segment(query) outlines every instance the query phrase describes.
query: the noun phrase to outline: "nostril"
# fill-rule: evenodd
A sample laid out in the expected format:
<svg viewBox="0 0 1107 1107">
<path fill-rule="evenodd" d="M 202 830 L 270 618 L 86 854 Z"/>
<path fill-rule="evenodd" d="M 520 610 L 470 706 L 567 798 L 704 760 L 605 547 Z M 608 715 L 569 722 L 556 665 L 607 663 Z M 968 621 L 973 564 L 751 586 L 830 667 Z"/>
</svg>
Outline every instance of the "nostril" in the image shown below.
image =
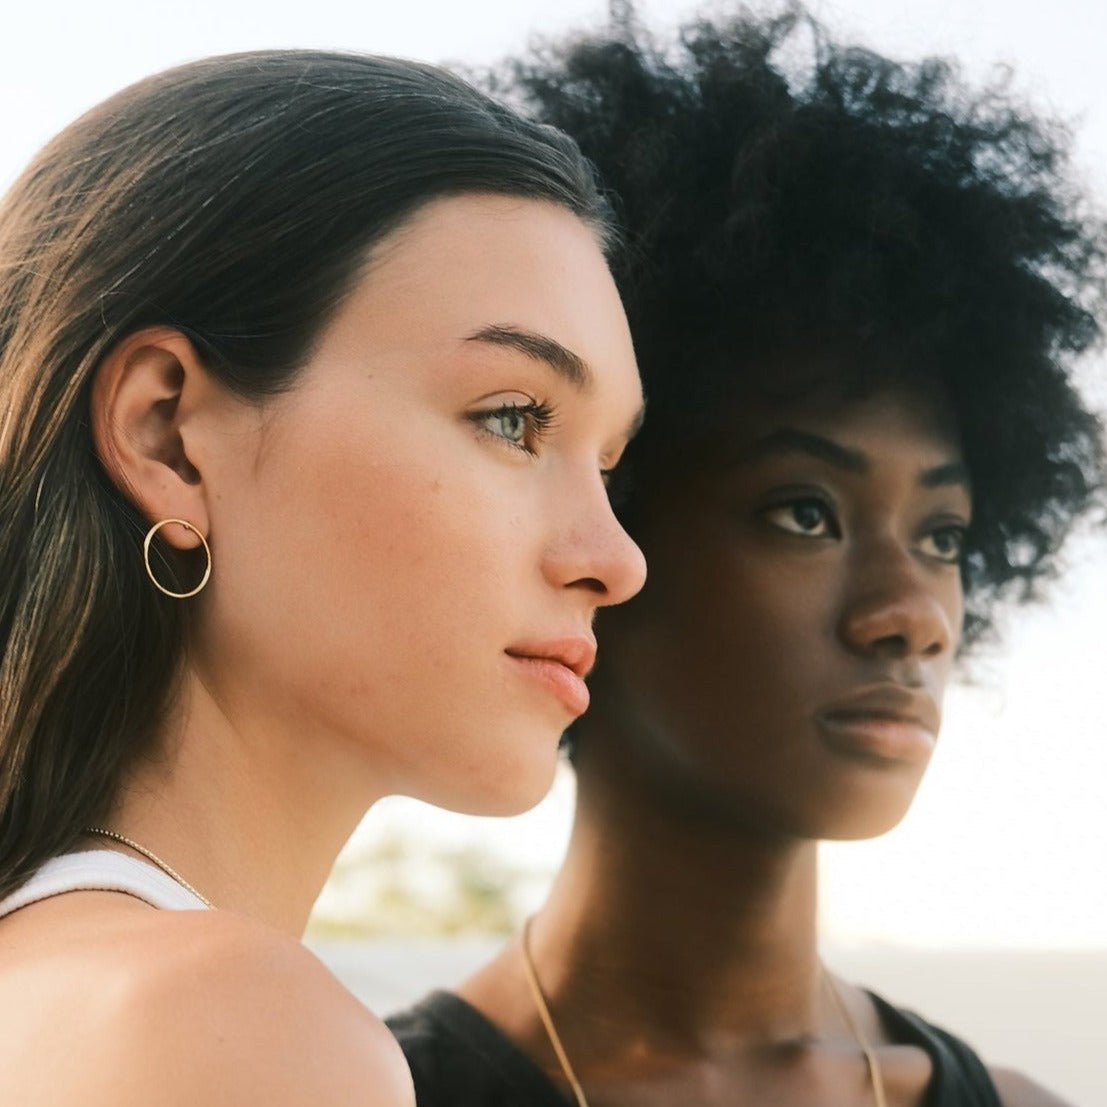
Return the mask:
<svg viewBox="0 0 1107 1107">
<path fill-rule="evenodd" d="M 598 595 L 603 596 L 607 595 L 608 591 L 607 587 L 600 579 L 592 577 L 587 577 L 579 580 L 576 584 Z"/>
<path fill-rule="evenodd" d="M 897 659 L 905 657 L 909 652 L 909 644 L 907 638 L 902 634 L 886 635 L 878 640 L 873 644 L 875 649 Z"/>
</svg>

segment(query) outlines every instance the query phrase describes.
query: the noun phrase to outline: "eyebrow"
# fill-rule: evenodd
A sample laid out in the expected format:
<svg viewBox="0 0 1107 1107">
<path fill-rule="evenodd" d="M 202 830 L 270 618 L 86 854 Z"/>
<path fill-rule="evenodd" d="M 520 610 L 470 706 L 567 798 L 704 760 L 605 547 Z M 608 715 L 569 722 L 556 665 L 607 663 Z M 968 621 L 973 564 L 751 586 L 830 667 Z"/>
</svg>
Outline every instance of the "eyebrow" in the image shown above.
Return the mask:
<svg viewBox="0 0 1107 1107">
<path fill-rule="evenodd" d="M 533 359 L 544 363 L 578 389 L 585 390 L 592 384 L 593 374 L 587 363 L 578 355 L 550 337 L 511 325 L 496 324 L 483 327 L 467 337 L 465 341 L 485 343 L 513 349 Z"/>
<path fill-rule="evenodd" d="M 753 463 L 773 457 L 798 453 L 806 455 L 827 463 L 838 469 L 857 474 L 867 474 L 870 468 L 869 460 L 864 453 L 850 449 L 821 436 L 790 428 L 778 428 L 757 441 L 739 453 L 737 460 L 743 463 Z"/>
<path fill-rule="evenodd" d="M 871 461 L 864 452 L 848 448 L 825 437 L 792 428 L 778 428 L 756 442 L 738 455 L 738 462 L 753 463 L 771 457 L 800 453 L 852 474 L 866 475 L 872 470 Z M 962 462 L 950 462 L 922 471 L 918 477 L 918 484 L 926 489 L 962 485 L 968 488 L 971 483 L 968 469 Z"/>
<path fill-rule="evenodd" d="M 920 485 L 926 488 L 934 488 L 961 485 L 967 488 L 971 488 L 971 481 L 968 469 L 963 463 L 956 462 L 943 465 L 924 471 L 919 478 Z"/>
</svg>

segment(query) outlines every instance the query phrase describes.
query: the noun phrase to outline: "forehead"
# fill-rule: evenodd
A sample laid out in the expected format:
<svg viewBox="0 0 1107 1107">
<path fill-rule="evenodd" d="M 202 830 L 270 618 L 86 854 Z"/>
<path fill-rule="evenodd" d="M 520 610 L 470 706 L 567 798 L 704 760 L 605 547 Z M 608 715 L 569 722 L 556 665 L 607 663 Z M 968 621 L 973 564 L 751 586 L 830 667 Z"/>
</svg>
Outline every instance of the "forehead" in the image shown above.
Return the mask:
<svg viewBox="0 0 1107 1107">
<path fill-rule="evenodd" d="M 682 495 L 693 486 L 706 496 L 708 488 L 726 486 L 737 470 L 758 472 L 762 466 L 747 462 L 820 464 L 864 481 L 885 474 L 917 484 L 929 485 L 940 471 L 943 483 L 955 477 L 968 494 L 971 480 L 953 407 L 943 396 L 898 386 L 846 393 L 841 389 L 811 389 L 786 397 L 747 396 L 700 404 L 700 413 L 685 420 L 687 434 L 673 426 L 673 413 L 663 414 L 663 430 L 650 441 L 648 420 L 640 455 L 620 492 L 624 514 L 629 518 L 649 503 Z"/>
<path fill-rule="evenodd" d="M 438 398 L 475 387 L 518 385 L 524 362 L 532 365 L 530 384 L 545 378 L 541 359 L 472 337 L 491 332 L 529 334 L 569 351 L 589 368 L 594 387 L 584 390 L 561 384 L 562 376 L 547 374 L 559 394 L 588 396 L 587 410 L 603 414 L 615 404 L 621 426 L 641 404 L 641 387 L 625 314 L 595 230 L 570 211 L 550 202 L 476 193 L 442 199 L 426 204 L 372 249 L 363 272 L 322 333 L 311 362 L 316 372 L 303 378 L 339 385 L 335 367 L 343 367 L 373 381 L 373 387 L 398 389 L 406 394 Z"/>
<path fill-rule="evenodd" d="M 364 313 L 378 335 L 387 333 L 392 323 L 403 325 L 414 320 L 425 337 L 467 335 L 490 325 L 509 323 L 517 328 L 546 334 L 592 363 L 601 365 L 633 356 L 625 316 L 596 231 L 573 213 L 551 202 L 496 195 L 474 194 L 440 199 L 426 204 L 376 248 L 361 291 Z"/>
<path fill-rule="evenodd" d="M 678 414 L 679 403 L 656 420 L 654 446 L 662 446 L 661 454 L 683 457 L 691 467 L 699 457 L 708 465 L 742 457 L 753 445 L 782 430 L 798 431 L 885 459 L 924 464 L 963 461 L 962 437 L 957 412 L 941 387 L 897 382 L 863 388 L 824 377 L 814 381 L 775 376 L 767 381 L 729 383 L 709 399 L 697 398 L 698 411 L 687 410 L 684 419 Z M 662 441 L 668 438 L 683 439 L 679 450 L 674 451 Z M 656 402 L 650 414 L 659 415 Z"/>
<path fill-rule="evenodd" d="M 952 406 L 944 396 L 913 387 L 893 386 L 875 390 L 863 395 L 845 396 L 825 392 L 800 398 L 787 403 L 751 403 L 748 412 L 739 420 L 746 423 L 745 434 L 751 438 L 783 425 L 817 434 L 877 456 L 911 454 L 960 459 L 962 453 L 959 426 Z"/>
</svg>

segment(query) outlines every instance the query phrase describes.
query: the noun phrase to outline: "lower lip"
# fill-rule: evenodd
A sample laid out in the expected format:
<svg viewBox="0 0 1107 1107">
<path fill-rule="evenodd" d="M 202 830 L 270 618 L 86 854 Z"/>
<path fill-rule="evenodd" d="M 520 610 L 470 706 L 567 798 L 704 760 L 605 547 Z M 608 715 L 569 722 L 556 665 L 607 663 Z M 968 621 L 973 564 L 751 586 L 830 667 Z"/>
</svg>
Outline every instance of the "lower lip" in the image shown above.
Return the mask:
<svg viewBox="0 0 1107 1107">
<path fill-rule="evenodd" d="M 509 654 L 509 658 L 518 665 L 524 674 L 553 694 L 574 717 L 580 716 L 587 710 L 590 700 L 590 694 L 584 681 L 565 665 L 552 659 L 516 656 Z"/>
<path fill-rule="evenodd" d="M 820 718 L 819 724 L 827 744 L 838 752 L 850 755 L 899 762 L 918 762 L 927 760 L 935 748 L 935 735 L 918 723 L 892 718 L 837 715 Z"/>
</svg>

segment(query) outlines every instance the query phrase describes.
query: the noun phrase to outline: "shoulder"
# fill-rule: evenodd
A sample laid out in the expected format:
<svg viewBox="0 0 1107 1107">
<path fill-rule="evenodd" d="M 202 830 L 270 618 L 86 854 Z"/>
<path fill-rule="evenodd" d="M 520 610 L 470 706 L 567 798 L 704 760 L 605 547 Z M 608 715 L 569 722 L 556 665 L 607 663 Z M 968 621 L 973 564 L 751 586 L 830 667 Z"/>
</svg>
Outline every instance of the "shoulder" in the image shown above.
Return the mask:
<svg viewBox="0 0 1107 1107">
<path fill-rule="evenodd" d="M 1029 1078 L 1014 1070 L 989 1066 L 989 1072 L 1004 1107 L 1072 1107 L 1069 1103 L 1050 1092 Z"/>
<path fill-rule="evenodd" d="M 95 1032 L 87 1038 L 84 1070 L 102 1077 L 84 1085 L 102 1096 L 88 1098 L 89 1107 L 126 1107 L 154 1102 L 170 1107 L 201 1102 L 212 1107 L 237 1107 L 264 1102 L 269 1107 L 318 1102 L 338 1107 L 371 1104 L 383 1107 L 413 1107 L 414 1095 L 404 1057 L 388 1031 L 300 942 L 255 922 L 226 912 L 161 914 L 101 1004 Z"/>
</svg>

